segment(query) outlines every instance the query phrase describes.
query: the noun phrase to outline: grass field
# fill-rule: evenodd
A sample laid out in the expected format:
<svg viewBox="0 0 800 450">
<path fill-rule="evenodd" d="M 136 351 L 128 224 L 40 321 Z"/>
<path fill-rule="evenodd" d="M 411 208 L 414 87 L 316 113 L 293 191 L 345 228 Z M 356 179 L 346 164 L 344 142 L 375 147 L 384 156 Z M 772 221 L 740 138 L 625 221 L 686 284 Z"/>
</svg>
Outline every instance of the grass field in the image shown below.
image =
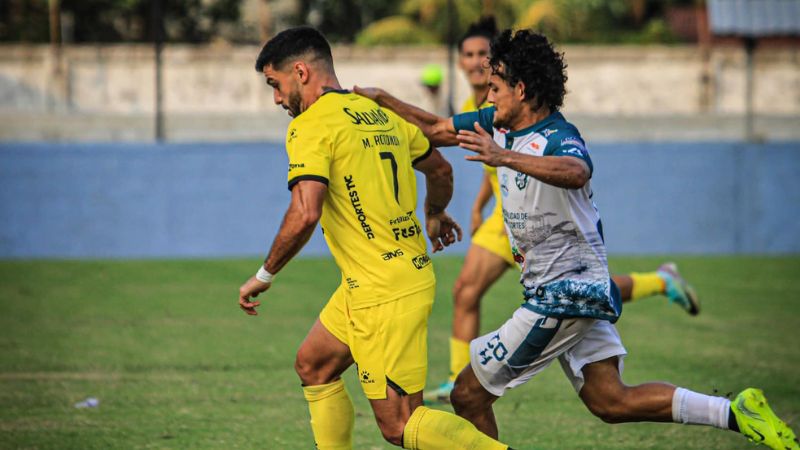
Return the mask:
<svg viewBox="0 0 800 450">
<path fill-rule="evenodd" d="M 135 448 L 214 449 L 240 448 L 313 449 L 306 407 L 293 367 L 295 350 L 340 277 L 334 263 L 326 259 L 301 259 L 290 264 L 281 274 L 256 318 L 245 316 L 235 303 L 238 285 L 257 268 L 257 260 L 218 261 L 0 262 L 0 448 L 118 449 Z M 663 299 L 649 299 L 627 306 L 618 327 L 629 350 L 624 378 L 630 383 L 662 379 L 703 392 L 736 392 L 751 385 L 763 387 L 773 407 L 796 429 L 800 429 L 800 258 L 701 257 L 676 259 L 702 296 L 704 313 L 693 319 Z M 499 401 L 496 408 L 502 439 L 520 449 L 747 449 L 753 446 L 736 434 L 707 428 L 657 424 L 606 425 L 586 411 L 556 365 Z M 435 259 L 439 283 L 437 302 L 431 321 L 429 386 L 445 377 L 451 305 L 449 292 L 461 264 L 459 257 Z M 507 318 L 520 301 L 520 287 L 510 272 L 484 299 L 483 329 L 494 328 Z M 357 413 L 355 435 L 356 449 L 394 448 L 383 442 L 351 369 L 345 376 Z M 660 260 L 653 258 L 614 258 L 611 267 L 616 272 L 652 269 Z M 90 396 L 100 398 L 99 408 L 75 409 L 73 404 Z"/>
</svg>

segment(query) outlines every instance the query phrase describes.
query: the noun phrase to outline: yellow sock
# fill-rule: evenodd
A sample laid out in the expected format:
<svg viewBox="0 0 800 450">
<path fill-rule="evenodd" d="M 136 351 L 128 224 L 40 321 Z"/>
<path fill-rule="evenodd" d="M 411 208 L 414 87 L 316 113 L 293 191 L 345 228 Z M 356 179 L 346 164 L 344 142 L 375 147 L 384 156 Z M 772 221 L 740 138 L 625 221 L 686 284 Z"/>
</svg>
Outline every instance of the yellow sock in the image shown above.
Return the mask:
<svg viewBox="0 0 800 450">
<path fill-rule="evenodd" d="M 470 363 L 469 343 L 453 337 L 451 335 L 450 340 L 450 372 L 449 381 L 453 382 L 461 371 Z"/>
<path fill-rule="evenodd" d="M 317 449 L 322 450 L 352 450 L 352 433 L 354 421 L 354 412 L 352 402 L 346 390 L 342 379 L 328 384 L 303 387 L 304 395 L 308 402 L 311 419 L 311 425 Z"/>
<path fill-rule="evenodd" d="M 413 413 L 405 426 L 403 438 L 403 449 L 418 449 L 422 450 L 435 449 L 506 450 L 507 446 L 491 438 L 478 430 L 475 426 L 465 419 L 448 412 L 422 407 L 418 407 Z"/>
<path fill-rule="evenodd" d="M 631 301 L 664 293 L 666 288 L 665 282 L 657 272 L 649 272 L 645 273 L 631 273 L 630 276 L 633 280 L 633 284 Z"/>
</svg>

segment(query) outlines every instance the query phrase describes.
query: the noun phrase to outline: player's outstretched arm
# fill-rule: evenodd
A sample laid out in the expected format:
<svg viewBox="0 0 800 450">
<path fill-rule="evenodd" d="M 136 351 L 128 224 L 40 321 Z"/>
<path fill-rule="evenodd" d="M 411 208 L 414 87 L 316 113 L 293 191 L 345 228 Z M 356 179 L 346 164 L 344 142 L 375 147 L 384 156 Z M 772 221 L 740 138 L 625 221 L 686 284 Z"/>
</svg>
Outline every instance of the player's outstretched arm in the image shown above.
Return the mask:
<svg viewBox="0 0 800 450">
<path fill-rule="evenodd" d="M 468 160 L 482 162 L 492 167 L 504 166 L 529 175 L 543 182 L 557 187 L 569 189 L 579 189 L 587 183 L 591 175 L 590 169 L 586 162 L 579 158 L 568 156 L 534 156 L 506 150 L 498 146 L 491 136 L 476 121 L 475 132 L 460 129 L 458 137 L 459 146 L 468 150 L 474 151 L 476 155 L 466 156 Z"/>
<path fill-rule="evenodd" d="M 311 237 L 321 215 L 323 202 L 327 191 L 327 185 L 318 181 L 304 180 L 294 185 L 291 192 L 291 201 L 280 228 L 275 238 L 268 256 L 259 271 L 240 287 L 239 296 L 240 307 L 249 315 L 258 315 L 255 309 L 261 303 L 252 299 L 268 289 L 271 285 L 272 277 L 298 253 Z"/>
<path fill-rule="evenodd" d="M 450 201 L 453 193 L 453 180 L 452 167 L 436 148 L 432 148 L 429 156 L 415 164 L 414 168 L 424 174 L 426 179 L 426 196 L 424 209 L 426 218 L 426 230 L 432 243 L 433 253 L 438 252 L 453 243 L 462 239 L 462 231 L 460 227 L 444 210 Z"/>
<path fill-rule="evenodd" d="M 419 127 L 423 133 L 431 142 L 434 146 L 454 146 L 458 144 L 456 137 L 457 134 L 453 122 L 452 118 L 441 117 L 410 104 L 403 102 L 382 89 L 378 88 L 364 88 L 356 86 L 353 89 L 355 93 L 371 99 L 380 105 L 393 111 L 405 120 Z"/>
</svg>

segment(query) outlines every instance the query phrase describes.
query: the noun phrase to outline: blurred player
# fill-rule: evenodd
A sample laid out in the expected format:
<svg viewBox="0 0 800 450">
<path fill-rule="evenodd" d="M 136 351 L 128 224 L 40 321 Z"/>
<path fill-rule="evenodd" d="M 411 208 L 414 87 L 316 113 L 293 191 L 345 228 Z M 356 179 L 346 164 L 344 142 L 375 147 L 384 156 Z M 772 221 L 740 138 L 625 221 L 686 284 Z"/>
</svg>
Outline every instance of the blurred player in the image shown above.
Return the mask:
<svg viewBox="0 0 800 450">
<path fill-rule="evenodd" d="M 448 379 L 437 388 L 424 394 L 426 401 L 448 402 L 456 376 L 469 362 L 469 342 L 478 336 L 480 325 L 480 299 L 508 268 L 516 265 L 512 254 L 503 219 L 500 198 L 500 189 L 495 168 L 484 164 L 484 176 L 472 208 L 470 232 L 472 237 L 461 271 L 453 289 L 454 306 L 450 344 L 450 370 Z M 494 17 L 486 17 L 471 25 L 459 42 L 459 66 L 465 75 L 471 87 L 471 94 L 462 106 L 461 112 L 470 112 L 492 105 L 487 101 L 489 90 L 489 68 L 487 64 L 491 41 L 497 33 Z M 674 264 L 666 263 L 655 272 L 614 275 L 613 279 L 620 289 L 622 301 L 625 302 L 662 294 L 694 316 L 699 312 L 699 303 L 693 289 L 683 280 Z M 483 210 L 493 196 L 495 205 L 487 219 L 483 220 Z"/>
<path fill-rule="evenodd" d="M 471 361 L 458 376 L 451 398 L 455 411 L 492 437 L 499 433 L 491 405 L 508 390 L 525 383 L 556 360 L 589 410 L 607 423 L 646 421 L 707 425 L 737 431 L 755 441 L 776 449 L 800 450 L 792 431 L 773 413 L 760 390 L 749 388 L 740 393 L 733 402 L 660 382 L 629 386 L 621 380 L 622 358 L 627 354 L 614 325 L 622 310 L 618 287 L 610 280 L 601 223 L 591 187 L 592 163 L 580 132 L 559 112 L 566 90 L 565 63 L 545 37 L 529 30 L 505 31 L 492 43 L 490 97 L 494 106 L 444 119 L 406 105 L 378 90 L 373 92 L 379 103 L 413 119 L 435 145 L 458 145 L 476 153 L 466 159 L 497 167 L 502 196 L 502 208 L 516 258 L 523 263 L 521 279 L 526 300 L 500 328 L 470 342 Z"/>
<path fill-rule="evenodd" d="M 444 211 L 453 193 L 451 167 L 416 127 L 368 99 L 341 89 L 334 70 L 329 44 L 319 32 L 306 26 L 280 32 L 262 48 L 255 66 L 274 90 L 274 100 L 293 117 L 285 140 L 289 161 L 288 184 L 292 199 L 265 263 L 240 289 L 239 306 L 252 316 L 260 304 L 252 298 L 270 288 L 275 274 L 304 246 L 320 221 L 327 243 L 342 273 L 342 283 L 329 300 L 298 351 L 295 365 L 310 410 L 312 431 L 318 449 L 351 449 L 354 409 L 340 376 L 354 361 L 363 391 L 369 400 L 383 436 L 392 444 L 415 449 L 507 449 L 504 445 L 482 433 L 462 417 L 421 406 L 427 367 L 427 322 L 434 299 L 435 277 L 422 232 L 424 226 L 436 252 L 460 238 L 461 229 Z M 416 181 L 412 168 L 426 175 L 425 224 L 416 217 Z"/>
</svg>

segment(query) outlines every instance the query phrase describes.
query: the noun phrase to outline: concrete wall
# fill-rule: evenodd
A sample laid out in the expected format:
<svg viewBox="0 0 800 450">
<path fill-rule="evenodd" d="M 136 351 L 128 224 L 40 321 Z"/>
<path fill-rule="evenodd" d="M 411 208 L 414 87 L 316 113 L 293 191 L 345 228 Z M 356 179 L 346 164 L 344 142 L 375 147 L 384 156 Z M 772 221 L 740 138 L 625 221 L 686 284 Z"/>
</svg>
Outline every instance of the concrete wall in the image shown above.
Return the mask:
<svg viewBox="0 0 800 450">
<path fill-rule="evenodd" d="M 739 114 L 744 111 L 744 52 L 739 48 L 716 48 L 706 63 L 697 47 L 634 47 L 568 46 L 563 48 L 569 67 L 569 96 L 567 112 L 581 114 L 659 115 L 712 113 Z M 153 53 L 149 46 L 135 45 L 83 46 L 65 48 L 59 57 L 46 46 L 15 46 L 0 46 L 0 111 L 70 112 L 118 114 L 150 114 L 154 106 Z M 164 105 L 167 113 L 179 114 L 281 113 L 271 106 L 271 94 L 253 67 L 258 48 L 254 46 L 227 47 L 223 46 L 198 47 L 175 45 L 166 48 L 164 54 Z M 445 51 L 440 48 L 388 48 L 368 49 L 337 47 L 334 51 L 338 73 L 344 86 L 356 84 L 382 86 L 411 102 L 425 105 L 428 100 L 417 79 L 426 63 L 445 61 Z M 756 57 L 756 110 L 762 114 L 800 115 L 800 48 L 762 49 Z M 458 80 L 458 103 L 467 95 L 468 87 L 459 73 Z"/>
<path fill-rule="evenodd" d="M 0 258 L 62 257 L 185 257 L 254 255 L 266 252 L 278 227 L 289 198 L 285 185 L 287 159 L 281 146 L 266 144 L 177 144 L 163 145 L 119 144 L 0 144 Z M 800 143 L 790 143 L 752 146 L 724 143 L 628 143 L 624 144 L 598 144 L 590 147 L 595 166 L 593 185 L 603 219 L 609 251 L 620 253 L 800 253 Z M 456 171 L 456 192 L 450 210 L 465 226 L 481 174 L 479 165 L 463 161 L 461 149 L 444 149 Z M 318 232 L 303 252 L 307 254 L 325 254 L 327 250 Z M 462 242 L 452 250 L 463 253 L 468 242 Z"/>
</svg>

